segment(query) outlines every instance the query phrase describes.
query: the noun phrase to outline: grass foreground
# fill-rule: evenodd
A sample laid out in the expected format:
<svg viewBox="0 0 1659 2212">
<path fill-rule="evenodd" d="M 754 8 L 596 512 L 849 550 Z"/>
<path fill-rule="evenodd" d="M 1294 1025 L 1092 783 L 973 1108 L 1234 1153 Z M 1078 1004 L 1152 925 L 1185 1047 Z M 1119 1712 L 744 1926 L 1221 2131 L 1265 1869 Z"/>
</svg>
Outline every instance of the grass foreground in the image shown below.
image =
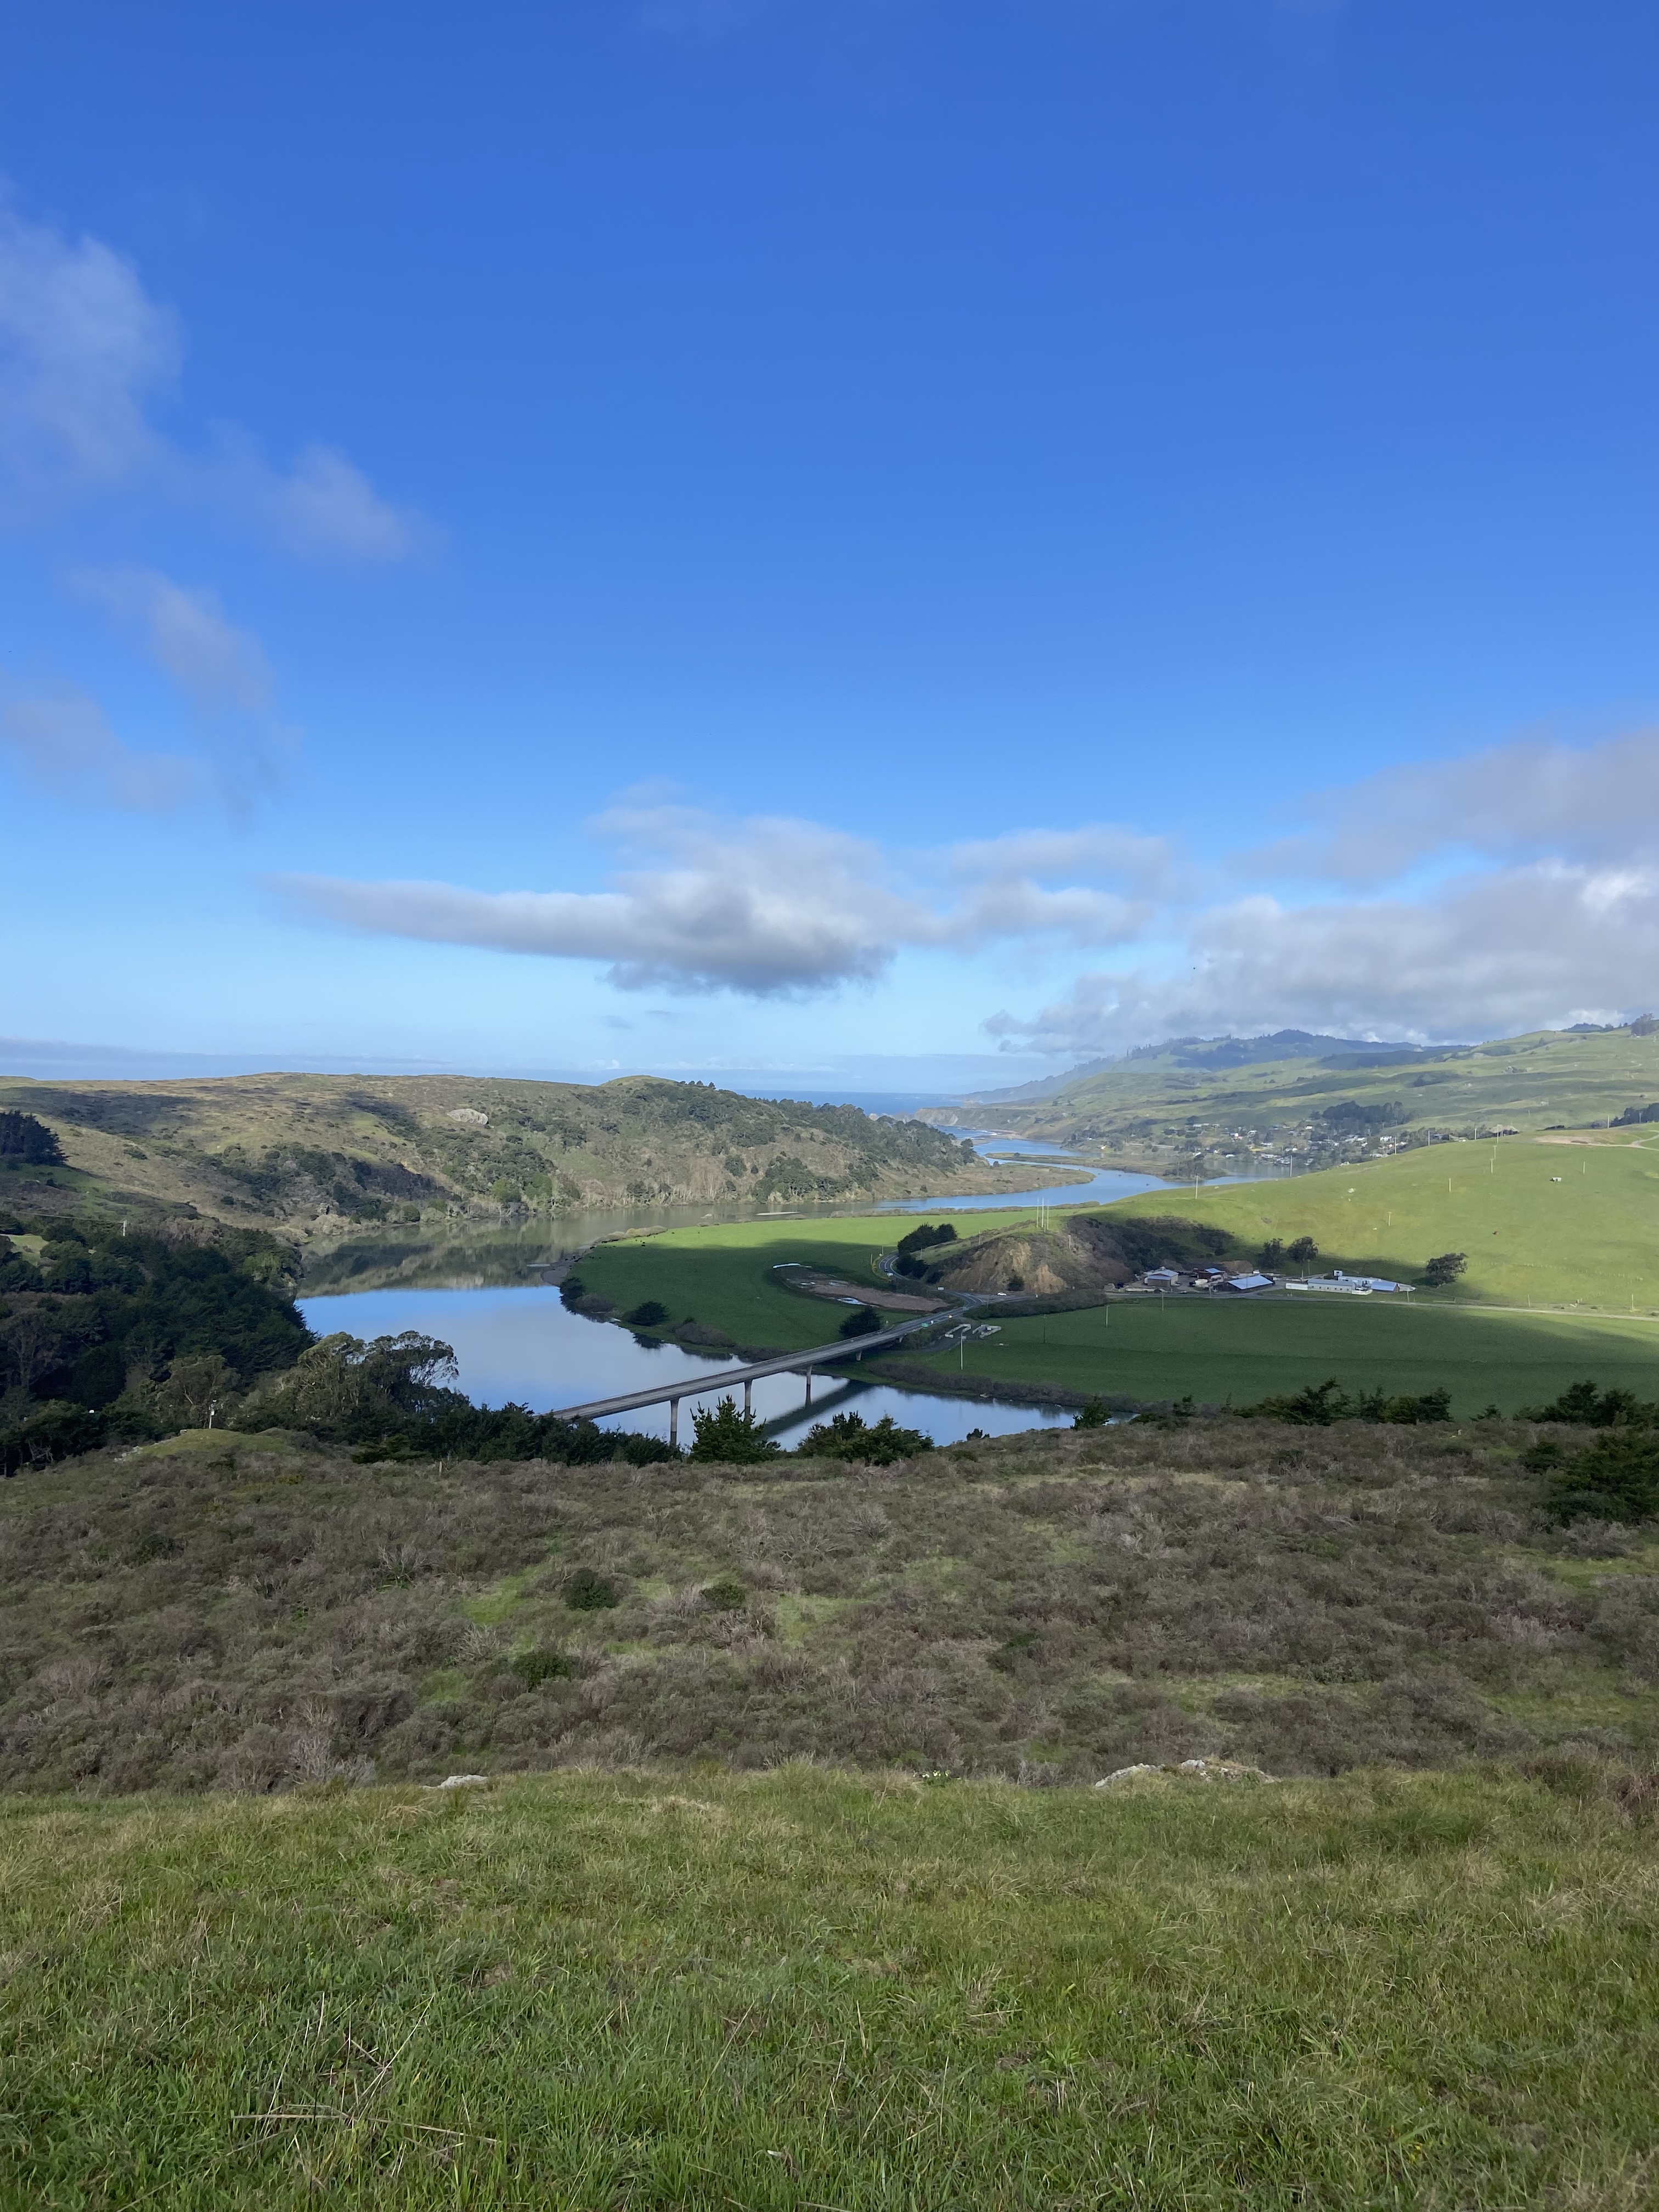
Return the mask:
<svg viewBox="0 0 1659 2212">
<path fill-rule="evenodd" d="M 799 1765 L 758 1776 L 562 1773 L 441 1793 L 408 1786 L 247 1798 L 0 1801 L 0 2203 L 33 2208 L 398 2207 L 909 2208 L 1546 2207 L 1607 2212 L 1651 2204 L 1659 2175 L 1659 1858 L 1650 1803 L 1635 1778 L 1559 1760 L 1530 1778 L 1489 1771 L 1220 1787 L 1159 1777 L 1098 1792 L 843 1775 Z"/>
</svg>

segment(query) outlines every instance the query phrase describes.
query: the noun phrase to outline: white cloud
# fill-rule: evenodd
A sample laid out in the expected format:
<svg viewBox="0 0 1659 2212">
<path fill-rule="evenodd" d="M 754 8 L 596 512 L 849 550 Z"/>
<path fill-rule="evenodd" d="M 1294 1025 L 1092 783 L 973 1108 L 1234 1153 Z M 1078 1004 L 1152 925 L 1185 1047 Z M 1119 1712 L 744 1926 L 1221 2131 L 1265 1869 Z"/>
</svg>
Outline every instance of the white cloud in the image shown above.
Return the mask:
<svg viewBox="0 0 1659 2212">
<path fill-rule="evenodd" d="M 175 755 L 137 750 L 127 746 L 111 726 L 97 702 L 81 691 L 65 690 L 53 696 L 0 701 L 0 744 L 36 785 L 73 801 L 143 812 L 166 812 L 202 795 L 208 786 L 208 774 L 201 763 Z"/>
<path fill-rule="evenodd" d="M 1124 941 L 1139 929 L 1146 910 L 1114 891 L 1082 885 L 1048 887 L 1019 862 L 1054 863 L 1061 847 L 989 843 L 924 859 L 919 873 L 966 878 L 964 891 L 943 900 L 918 896 L 875 846 L 810 823 L 766 817 L 729 823 L 689 807 L 633 804 L 611 811 L 594 827 L 624 849 L 615 889 L 596 893 L 548 891 L 480 892 L 441 883 L 365 883 L 318 878 L 283 878 L 276 886 L 291 903 L 313 915 L 358 931 L 607 963 L 611 981 L 624 988 L 726 989 L 760 997 L 802 994 L 878 977 L 902 946 L 968 949 L 995 940 L 1043 937 L 1094 946 Z"/>
<path fill-rule="evenodd" d="M 149 300 L 133 264 L 100 241 L 84 235 L 73 241 L 48 227 L 30 224 L 0 201 L 0 458 L 25 495 L 32 501 L 51 486 L 80 489 L 122 481 L 155 463 L 161 448 L 145 412 L 152 396 L 172 387 L 182 353 L 179 323 L 171 310 Z"/>
<path fill-rule="evenodd" d="M 394 507 L 381 498 L 364 474 L 335 448 L 314 443 L 304 447 L 289 472 L 271 468 L 248 439 L 234 432 L 220 432 L 215 457 L 197 471 L 199 489 L 283 549 L 302 557 L 347 563 L 390 563 L 427 557 L 441 544 L 441 532 L 413 508 Z"/>
<path fill-rule="evenodd" d="M 153 659 L 204 709 L 233 708 L 256 714 L 270 708 L 274 688 L 270 668 L 258 639 L 228 622 L 212 592 L 184 586 L 153 569 L 129 567 L 77 572 L 72 581 L 83 595 L 106 606 L 127 629 L 137 635 Z"/>
<path fill-rule="evenodd" d="M 1001 1013 L 986 1025 L 995 1036 L 1045 1053 L 1085 1057 L 1176 1034 L 1254 1034 L 1292 1025 L 1334 1034 L 1428 1042 L 1500 1035 L 1642 1011 L 1659 996 L 1659 872 L 1627 867 L 1595 868 L 1551 860 L 1462 878 L 1432 896 L 1286 908 L 1270 897 L 1248 898 L 1196 916 L 1182 950 L 1162 966 L 1080 976 L 1066 997 L 1026 1018 Z"/>
<path fill-rule="evenodd" d="M 183 352 L 180 321 L 172 309 L 150 299 L 134 264 L 95 237 L 70 238 L 50 225 L 28 222 L 0 199 L 0 465 L 12 483 L 15 507 L 27 515 L 53 502 L 138 481 L 173 499 L 211 501 L 284 549 L 302 556 L 362 562 L 397 562 L 423 555 L 437 542 L 433 526 L 412 511 L 388 505 L 352 463 L 330 446 L 309 444 L 288 471 L 270 467 L 243 433 L 222 429 L 207 452 L 191 454 L 162 434 L 150 417 L 154 404 L 175 392 Z"/>
</svg>

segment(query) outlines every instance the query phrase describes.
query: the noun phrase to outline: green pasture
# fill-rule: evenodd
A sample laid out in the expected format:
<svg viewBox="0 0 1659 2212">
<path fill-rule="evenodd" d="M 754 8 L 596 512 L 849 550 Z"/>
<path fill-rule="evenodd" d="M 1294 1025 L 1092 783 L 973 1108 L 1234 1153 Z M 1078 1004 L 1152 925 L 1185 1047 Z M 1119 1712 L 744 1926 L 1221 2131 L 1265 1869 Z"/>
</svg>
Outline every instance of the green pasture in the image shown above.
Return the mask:
<svg viewBox="0 0 1659 2212">
<path fill-rule="evenodd" d="M 780 1770 L 763 1776 L 574 1772 L 443 1794 L 404 1786 L 251 1798 L 0 1801 L 0 2203 L 35 2212 L 296 2212 L 302 2207 L 672 2212 L 986 2212 L 1481 2206 L 1632 2212 L 1649 2203 L 1659 2139 L 1656 1835 L 1627 1776 L 1557 1760 L 1545 1784 L 1492 1771 L 1217 1787 L 1160 1778 L 1103 1793 Z"/>
<path fill-rule="evenodd" d="M 1035 1319 L 1006 1321 L 994 1338 L 920 1356 L 940 1371 L 1153 1401 L 1191 1395 L 1201 1401 L 1245 1404 L 1335 1376 L 1349 1392 L 1381 1389 L 1391 1395 L 1449 1388 L 1456 1414 L 1469 1418 L 1495 1401 L 1504 1413 L 1553 1397 L 1569 1382 L 1589 1376 L 1650 1400 L 1659 1396 L 1659 1322 L 1644 1317 L 1558 1316 L 1318 1296 L 1260 1301 L 1214 1296 L 1139 1298 Z"/>
<path fill-rule="evenodd" d="M 1115 1203 L 1113 1214 L 1172 1213 L 1224 1228 L 1254 1249 L 1268 1239 L 1313 1236 L 1322 1255 L 1354 1272 L 1413 1280 L 1431 1255 L 1453 1249 L 1468 1254 L 1468 1269 L 1449 1297 L 1512 1305 L 1578 1304 L 1607 1311 L 1659 1312 L 1659 1150 L 1622 1139 L 1571 1146 L 1524 1138 L 1425 1146 L 1370 1163 L 1278 1181 L 1156 1193 Z"/>
<path fill-rule="evenodd" d="M 586 1288 L 611 1300 L 622 1314 L 650 1299 L 662 1304 L 675 1323 L 690 1318 L 723 1330 L 739 1344 L 793 1350 L 824 1343 L 837 1335 L 844 1309 L 788 1290 L 777 1281 L 777 1267 L 793 1262 L 834 1272 L 857 1287 L 875 1287 L 884 1279 L 872 1273 L 872 1260 L 921 1221 L 953 1219 L 963 1237 L 988 1228 L 1036 1220 L 1033 1209 L 951 1213 L 945 1202 L 925 1213 L 784 1220 L 764 1219 L 703 1225 L 605 1243 L 580 1260 L 574 1271 Z"/>
</svg>

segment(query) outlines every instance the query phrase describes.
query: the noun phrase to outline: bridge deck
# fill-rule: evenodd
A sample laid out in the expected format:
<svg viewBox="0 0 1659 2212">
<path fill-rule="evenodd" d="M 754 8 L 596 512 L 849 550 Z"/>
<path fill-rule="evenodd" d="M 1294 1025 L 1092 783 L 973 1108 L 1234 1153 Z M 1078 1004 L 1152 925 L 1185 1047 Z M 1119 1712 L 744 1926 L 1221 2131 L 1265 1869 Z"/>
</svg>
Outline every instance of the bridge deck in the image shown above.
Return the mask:
<svg viewBox="0 0 1659 2212">
<path fill-rule="evenodd" d="M 724 1392 L 738 1382 L 747 1384 L 766 1376 L 815 1367 L 855 1358 L 868 1351 L 884 1348 L 930 1324 L 932 1315 L 890 1329 L 786 1354 L 761 1362 L 714 1370 L 707 1377 L 684 1377 L 647 1389 L 556 1410 L 562 1419 L 594 1419 L 665 1402 L 677 1410 L 679 1400 Z"/>
</svg>

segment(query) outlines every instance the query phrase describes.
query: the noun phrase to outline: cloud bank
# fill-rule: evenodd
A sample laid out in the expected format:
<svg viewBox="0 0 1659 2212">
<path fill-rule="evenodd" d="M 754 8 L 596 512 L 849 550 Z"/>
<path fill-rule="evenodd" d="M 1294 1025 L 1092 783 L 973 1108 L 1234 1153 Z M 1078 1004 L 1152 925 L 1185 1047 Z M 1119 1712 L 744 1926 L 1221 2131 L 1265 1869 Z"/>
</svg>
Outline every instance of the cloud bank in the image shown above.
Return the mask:
<svg viewBox="0 0 1659 2212">
<path fill-rule="evenodd" d="M 1431 1042 L 1624 1017 L 1659 1002 L 1659 737 L 1640 732 L 1579 750 L 1528 739 L 1462 761 L 1395 770 L 1311 801 L 1305 833 L 1201 872 L 1160 840 L 1113 824 L 1029 831 L 904 855 L 810 823 L 761 817 L 735 823 L 690 808 L 631 804 L 593 825 L 618 848 L 618 872 L 605 891 L 482 891 L 447 884 L 284 878 L 276 887 L 297 914 L 355 931 L 601 963 L 617 987 L 793 997 L 877 980 L 907 948 L 973 954 L 1016 945 L 1050 961 L 1069 950 L 1097 957 L 1048 1003 L 991 1013 L 983 1026 L 1005 1048 L 1073 1059 L 1114 1053 L 1172 1034 L 1250 1033 L 1286 1026 Z M 1271 867 L 1274 889 L 1246 888 Z"/>
<path fill-rule="evenodd" d="M 628 860 L 610 890 L 482 892 L 440 883 L 366 883 L 302 876 L 277 878 L 275 888 L 300 913 L 356 931 L 605 963 L 610 980 L 621 988 L 734 992 L 754 997 L 798 996 L 876 979 L 904 946 L 969 949 L 1006 938 L 1048 937 L 1083 948 L 1127 941 L 1144 925 L 1148 909 L 1109 885 L 1049 883 L 1054 855 L 1013 840 L 927 857 L 922 872 L 946 880 L 944 895 L 921 895 L 873 844 L 811 823 L 767 817 L 732 823 L 692 808 L 633 805 L 613 810 L 594 826 Z M 1118 833 L 1100 831 L 1096 873 Z"/>
</svg>

